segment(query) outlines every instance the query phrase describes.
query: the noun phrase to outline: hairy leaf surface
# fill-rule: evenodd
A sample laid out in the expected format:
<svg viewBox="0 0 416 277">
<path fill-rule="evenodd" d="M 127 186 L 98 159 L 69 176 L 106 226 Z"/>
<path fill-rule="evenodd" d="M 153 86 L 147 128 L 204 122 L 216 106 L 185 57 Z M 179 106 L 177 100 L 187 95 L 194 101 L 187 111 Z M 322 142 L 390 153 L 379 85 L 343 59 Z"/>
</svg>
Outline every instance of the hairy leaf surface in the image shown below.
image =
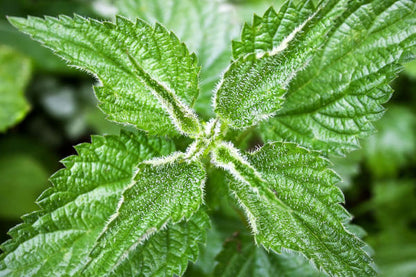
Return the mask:
<svg viewBox="0 0 416 277">
<path fill-rule="evenodd" d="M 268 277 L 281 276 L 316 277 L 325 275 L 319 272 L 310 265 L 304 257 L 294 253 L 286 253 L 278 254 L 271 252 L 267 253 L 264 249 L 256 246 L 252 241 L 239 235 L 226 240 L 221 251 L 216 257 L 217 263 L 215 270 L 214 276 L 228 277 L 261 276 Z"/>
<path fill-rule="evenodd" d="M 302 145 L 326 152 L 345 153 L 358 147 L 358 137 L 368 135 L 374 128 L 371 122 L 379 118 L 383 110 L 381 105 L 390 98 L 392 91 L 389 84 L 401 68 L 400 64 L 412 58 L 416 39 L 416 3 L 411 0 L 387 0 L 358 1 L 342 0 L 340 1 L 325 1 L 313 10 L 318 10 L 316 18 L 303 28 L 301 35 L 294 40 L 293 47 L 289 46 L 287 51 L 297 53 L 299 47 L 316 48 L 312 58 L 302 70 L 297 72 L 288 85 L 284 103 L 273 119 L 263 125 L 263 136 L 266 141 L 284 140 L 297 142 Z M 236 58 L 265 51 L 272 51 L 288 38 L 310 12 L 305 7 L 308 0 L 296 6 L 293 1 L 288 1 L 278 13 L 269 9 L 262 18 L 255 16 L 253 25 L 244 27 L 241 42 L 235 42 L 233 51 Z M 290 54 L 284 58 L 293 59 Z"/>
<path fill-rule="evenodd" d="M 160 139 L 147 139 L 142 135 L 123 133 L 120 137 L 114 136 L 101 137 L 93 136 L 91 144 L 81 144 L 75 147 L 79 155 L 66 158 L 62 162 L 67 167 L 53 175 L 51 179 L 54 186 L 44 192 L 37 202 L 42 210 L 25 216 L 23 224 L 19 225 L 10 231 L 12 238 L 1 247 L 5 251 L 1 263 L 1 272 L 12 276 L 47 275 L 54 271 L 56 275 L 75 274 L 85 264 L 88 254 L 109 217 L 115 212 L 119 199 L 123 190 L 131 181 L 136 165 L 143 160 L 162 155 L 166 155 L 174 149 L 172 144 Z M 57 271 L 57 265 L 62 269 Z"/>
<path fill-rule="evenodd" d="M 34 38 L 53 50 L 71 65 L 87 71 L 97 77 L 103 83 L 95 88 L 96 95 L 100 102 L 101 109 L 107 114 L 109 119 L 117 122 L 131 124 L 152 134 L 166 135 L 175 135 L 178 131 L 192 136 L 199 132 L 199 123 L 197 117 L 189 107 L 193 105 L 199 93 L 198 82 L 199 67 L 197 65 L 196 56 L 189 53 L 185 45 L 180 43 L 176 36 L 157 23 L 154 28 L 139 19 L 134 23 L 122 17 L 117 17 L 116 23 L 104 22 L 84 18 L 76 15 L 73 19 L 64 15 L 58 18 L 48 17 L 44 19 L 33 17 L 27 19 L 17 18 L 9 18 L 10 22 L 20 30 L 30 35 Z"/>
<path fill-rule="evenodd" d="M 306 1 L 299 9 L 296 18 L 298 24 L 287 28 L 291 31 L 271 48 L 252 52 L 247 52 L 230 65 L 222 80 L 216 93 L 214 103 L 216 112 L 227 122 L 235 128 L 243 128 L 251 126 L 274 115 L 281 107 L 290 83 L 295 76 L 308 65 L 317 48 L 321 44 L 320 38 L 325 36 L 327 30 L 323 28 L 313 32 L 303 32 L 312 24 L 320 18 L 321 8 L 314 11 L 314 7 L 310 1 Z M 272 17 L 267 23 L 269 30 L 264 39 L 278 26 L 278 20 L 272 16 L 278 17 L 273 9 L 269 9 L 267 17 Z M 248 42 L 246 47 L 251 48 Z"/>
<path fill-rule="evenodd" d="M 93 136 L 91 145 L 86 143 L 75 146 L 79 156 L 72 156 L 64 159 L 63 163 L 66 167 L 52 176 L 51 180 L 54 186 L 43 193 L 38 202 L 41 208 L 38 212 L 26 215 L 23 224 L 17 226 L 10 231 L 12 239 L 1 246 L 5 252 L 1 257 L 0 266 L 0 275 L 15 276 L 48 276 L 79 275 L 88 260 L 88 256 L 108 221 L 117 209 L 117 205 L 124 189 L 131 183 L 137 164 L 144 160 L 157 156 L 166 155 L 174 150 L 173 144 L 162 139 L 146 138 L 143 134 L 123 133 L 119 136 Z M 182 272 L 184 264 L 184 259 L 190 258 L 195 259 L 195 250 L 203 235 L 194 236 L 195 230 L 194 224 L 201 224 L 201 230 L 206 226 L 204 214 L 200 213 L 187 222 L 181 223 L 177 226 L 168 225 L 163 234 L 158 234 L 148 240 L 147 244 L 158 244 L 158 248 L 145 252 L 140 246 L 128 254 L 137 257 L 136 251 L 142 253 L 134 262 L 138 263 L 154 258 L 155 253 L 168 255 L 173 255 L 178 258 L 155 260 L 154 268 L 142 269 L 147 272 L 154 271 Z M 181 248 L 176 248 L 177 244 L 172 244 L 167 241 L 170 235 L 165 235 L 172 228 L 172 234 L 179 232 L 185 234 Z M 136 228 L 137 221 L 131 228 Z M 177 255 L 179 250 L 183 255 Z"/>
<path fill-rule="evenodd" d="M 4 132 L 7 128 L 12 126 L 21 120 L 29 110 L 29 105 L 24 97 L 24 90 L 30 78 L 31 68 L 30 60 L 12 49 L 8 47 L 0 45 L 0 132 Z"/>
<path fill-rule="evenodd" d="M 350 220 L 350 216 L 347 212 L 339 203 L 344 201 L 342 193 L 334 184 L 340 179 L 332 170 L 328 169 L 329 161 L 321 157 L 315 152 L 311 152 L 294 144 L 284 143 L 267 144 L 257 151 L 244 158 L 235 148 L 228 144 L 221 144 L 216 150 L 213 157 L 213 162 L 225 169 L 233 175 L 234 181 L 230 183 L 230 188 L 233 193 L 246 213 L 257 242 L 279 253 L 286 249 L 297 251 L 304 255 L 321 270 L 331 275 L 341 274 L 363 276 L 375 274 L 371 259 L 363 249 L 364 243 L 355 236 L 345 229 L 344 225 Z"/>
<path fill-rule="evenodd" d="M 204 243 L 209 220 L 202 207 L 206 175 L 205 164 L 213 176 L 207 203 L 214 210 L 225 205 L 223 215 L 237 216 L 232 206 L 212 198 L 222 198 L 221 192 L 231 192 L 246 214 L 256 242 L 265 248 L 255 248 L 248 239 L 235 236 L 227 241 L 217 259 L 216 276 L 330 275 L 335 276 L 374 276 L 376 272 L 367 247 L 356 233 L 357 227 L 349 225 L 352 216 L 342 207 L 344 196 L 336 184 L 340 179 L 324 156 L 342 155 L 357 147 L 359 138 L 374 131 L 373 122 L 383 114 L 382 104 L 391 96 L 390 82 L 401 68 L 400 64 L 413 59 L 416 42 L 416 0 L 321 0 L 287 1 L 277 13 L 272 7 L 261 17 L 255 15 L 252 25 L 244 25 L 241 40 L 233 43 L 233 60 L 216 87 L 213 106 L 218 118 L 207 123 L 200 122 L 191 107 L 196 104 L 200 85 L 204 88 L 199 110 L 207 109 L 208 89 L 213 87 L 229 53 L 223 43 L 232 28 L 224 27 L 231 19 L 220 15 L 226 7 L 221 1 L 193 0 L 110 0 L 128 17 L 142 16 L 150 22 L 159 21 L 171 28 L 200 55 L 202 75 L 196 58 L 176 36 L 157 23 L 153 27 L 141 20 L 134 21 L 118 16 L 115 22 L 102 22 L 81 17 L 10 18 L 11 23 L 49 48 L 72 65 L 93 74 L 101 82 L 94 88 L 101 108 L 113 121 L 134 126 L 151 134 L 174 136 L 181 134 L 197 140 L 177 139 L 178 147 L 187 151 L 173 153 L 173 144 L 165 140 L 124 132 L 119 136 L 93 137 L 92 143 L 76 146 L 79 156 L 72 156 L 62 161 L 66 167 L 52 177 L 53 187 L 45 191 L 39 199 L 40 210 L 24 217 L 24 223 L 11 230 L 12 239 L 2 245 L 4 252 L 0 257 L 0 276 L 160 276 L 184 274 L 189 260 L 196 261 L 199 243 Z M 248 147 L 260 140 L 253 131 L 257 124 L 266 144 L 252 153 L 243 154 L 224 138 Z M 202 261 L 191 273 L 208 273 L 213 264 Z M 229 172 L 229 180 L 210 171 L 209 154 L 212 165 Z M 413 114 L 399 112 L 407 115 L 409 128 Z M 217 189 L 228 180 L 228 186 Z M 413 151 L 413 144 L 404 147 Z"/>
<path fill-rule="evenodd" d="M 133 19 L 139 17 L 150 22 L 159 22 L 174 32 L 181 40 L 185 42 L 191 51 L 195 52 L 198 56 L 198 60 L 201 67 L 200 83 L 201 93 L 195 104 L 195 108 L 198 113 L 205 117 L 214 116 L 211 105 L 212 92 L 221 77 L 221 73 L 225 70 L 228 65 L 231 58 L 231 53 L 230 40 L 234 39 L 238 34 L 237 30 L 238 26 L 235 11 L 232 5 L 222 1 L 200 0 L 114 0 L 114 5 L 118 8 L 120 13 Z"/>
<path fill-rule="evenodd" d="M 108 276 L 151 276 L 160 275 L 165 276 L 182 275 L 187 267 L 189 260 L 196 262 L 199 252 L 198 244 L 205 243 L 206 237 L 206 231 L 209 226 L 209 218 L 206 213 L 200 210 L 187 221 L 183 221 L 177 224 L 168 224 L 166 229 L 162 230 L 140 245 L 133 251 L 129 253 L 128 257 L 121 263 L 113 273 Z"/>
<path fill-rule="evenodd" d="M 127 258 L 129 253 L 150 236 L 164 227 L 171 221 L 175 223 L 180 221 L 184 218 L 188 218 L 199 209 L 203 198 L 203 187 L 205 180 L 205 171 L 199 161 L 190 162 L 183 159 L 183 154 L 176 153 L 164 159 L 157 159 L 142 163 L 138 166 L 138 170 L 134 178 L 122 195 L 115 213 L 107 224 L 102 233 L 90 256 L 91 260 L 85 272 L 97 277 L 112 271 Z"/>
</svg>

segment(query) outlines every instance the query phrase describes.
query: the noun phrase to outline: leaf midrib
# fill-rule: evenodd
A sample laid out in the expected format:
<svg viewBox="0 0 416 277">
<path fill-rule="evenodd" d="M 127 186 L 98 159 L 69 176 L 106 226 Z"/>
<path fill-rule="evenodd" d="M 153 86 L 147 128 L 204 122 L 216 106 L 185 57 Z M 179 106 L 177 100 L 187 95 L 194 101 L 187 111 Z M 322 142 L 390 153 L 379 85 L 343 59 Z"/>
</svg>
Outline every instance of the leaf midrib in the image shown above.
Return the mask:
<svg viewBox="0 0 416 277">
<path fill-rule="evenodd" d="M 318 76 L 325 70 L 332 66 L 341 59 L 343 59 L 347 56 L 351 55 L 353 51 L 357 50 L 368 37 L 368 36 L 362 37 L 359 41 L 355 42 L 355 46 L 350 49 L 342 55 L 333 60 L 328 64 L 323 67 L 320 67 L 312 77 L 310 77 L 308 81 L 303 83 L 294 90 L 288 89 L 287 96 L 294 94 L 298 91 L 302 89 L 315 80 L 317 76 Z M 301 115 L 319 112 L 319 110 L 325 107 L 331 103 L 329 102 L 317 108 L 313 108 L 309 110 L 293 110 L 284 112 L 284 107 L 278 112 L 277 117 L 281 117 Z M 396 20 L 389 25 L 393 26 L 397 22 L 406 19 L 414 13 L 410 13 L 405 16 L 400 18 Z M 383 28 L 371 33 L 371 36 L 380 33 L 389 28 Z M 345 93 L 340 95 L 339 99 L 335 99 L 330 102 L 335 102 L 349 94 Z M 330 38 L 327 38 L 327 42 L 328 42 Z M 378 16 L 382 13 L 381 12 Z M 405 38 L 408 39 L 409 37 Z"/>
</svg>

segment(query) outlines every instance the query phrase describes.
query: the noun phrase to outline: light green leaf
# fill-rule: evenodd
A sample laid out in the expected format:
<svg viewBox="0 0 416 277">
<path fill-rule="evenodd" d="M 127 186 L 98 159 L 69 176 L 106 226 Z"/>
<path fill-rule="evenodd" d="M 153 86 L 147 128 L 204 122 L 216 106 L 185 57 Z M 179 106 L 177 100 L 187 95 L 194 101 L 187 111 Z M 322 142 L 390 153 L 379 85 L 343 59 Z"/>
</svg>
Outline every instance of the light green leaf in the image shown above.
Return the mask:
<svg viewBox="0 0 416 277">
<path fill-rule="evenodd" d="M 129 252 L 128 256 L 123 261 L 114 272 L 108 276 L 124 276 L 128 277 L 133 276 L 155 276 L 159 275 L 164 276 L 182 275 L 187 267 L 188 260 L 196 262 L 199 252 L 199 244 L 205 243 L 207 234 L 206 231 L 209 226 L 209 218 L 206 213 L 200 210 L 196 213 L 187 221 L 183 221 L 177 224 L 168 224 L 166 229 L 162 230 L 140 245 L 133 251 Z"/>
<path fill-rule="evenodd" d="M 8 128 L 18 123 L 26 114 L 29 110 L 29 105 L 24 97 L 24 90 L 29 80 L 31 73 L 31 67 L 30 60 L 12 49 L 8 47 L 0 45 L 0 132 L 4 132 Z"/>
<path fill-rule="evenodd" d="M 293 253 L 286 253 L 278 254 L 271 252 L 267 253 L 264 249 L 256 246 L 253 241 L 240 235 L 238 235 L 226 240 L 222 250 L 216 257 L 217 263 L 215 270 L 214 276 L 229 277 L 257 276 L 272 277 L 276 276 L 307 277 L 311 277 L 326 276 L 319 272 L 308 263 L 305 258 L 300 255 Z"/>
<path fill-rule="evenodd" d="M 193 105 L 199 93 L 198 82 L 199 67 L 197 65 L 196 56 L 189 53 L 185 45 L 181 43 L 174 35 L 157 23 L 154 28 L 139 19 L 134 23 L 122 17 L 117 17 L 116 23 L 104 22 L 84 18 L 76 15 L 73 19 L 64 15 L 58 18 L 48 17 L 44 19 L 33 17 L 26 19 L 12 17 L 8 20 L 21 31 L 31 35 L 35 39 L 54 51 L 71 65 L 87 71 L 97 77 L 101 82 L 100 86 L 95 87 L 95 91 L 100 103 L 100 108 L 107 114 L 109 119 L 117 122 L 131 124 L 152 134 L 166 135 L 175 135 L 178 131 L 187 135 L 194 136 L 199 133 L 199 122 L 195 114 L 189 107 Z"/>
<path fill-rule="evenodd" d="M 372 133 L 374 128 L 371 122 L 379 118 L 382 114 L 383 109 L 381 105 L 390 98 L 392 91 L 389 84 L 401 68 L 400 63 L 411 60 L 416 40 L 416 3 L 411 0 L 384 0 L 360 1 L 343 0 L 339 1 L 324 1 L 313 10 L 318 10 L 315 20 L 311 20 L 303 29 L 301 34 L 294 40 L 293 47 L 289 46 L 287 51 L 296 55 L 285 55 L 285 59 L 297 58 L 299 49 L 312 48 L 317 49 L 308 64 L 294 76 L 288 85 L 283 106 L 269 122 L 264 124 L 262 129 L 264 140 L 269 141 L 283 140 L 292 141 L 317 150 L 342 154 L 358 147 L 358 138 Z M 234 55 L 238 57 L 264 51 L 272 51 L 288 38 L 307 14 L 303 14 L 304 8 L 295 5 L 293 1 L 288 1 L 279 14 L 269 10 L 262 18 L 256 17 L 252 26 L 248 26 L 243 30 L 242 41 L 234 44 Z M 302 1 L 299 5 L 304 6 L 308 1 Z"/>
<path fill-rule="evenodd" d="M 176 223 L 184 218 L 188 218 L 199 209 L 203 199 L 203 187 L 205 180 L 205 172 L 200 161 L 186 161 L 182 153 L 175 153 L 171 156 L 148 161 L 140 164 L 134 178 L 123 193 L 118 205 L 117 210 L 111 218 L 102 232 L 91 254 L 91 259 L 84 273 L 93 276 L 101 276 L 116 269 L 127 258 L 129 253 L 142 243 L 150 236 L 162 229 L 170 222 Z"/>
<path fill-rule="evenodd" d="M 221 77 L 221 73 L 225 70 L 228 65 L 231 58 L 231 52 L 230 41 L 235 38 L 238 34 L 237 30 L 239 26 L 233 6 L 222 1 L 200 0 L 114 0 L 114 4 L 118 9 L 121 14 L 133 19 L 139 17 L 153 23 L 157 21 L 161 23 L 176 34 L 181 40 L 185 42 L 191 51 L 197 53 L 199 62 L 201 66 L 201 74 L 200 78 L 201 94 L 195 104 L 195 109 L 204 117 L 214 116 L 211 106 L 212 92 Z"/>
<path fill-rule="evenodd" d="M 232 145 L 223 143 L 216 148 L 213 157 L 213 162 L 231 173 L 234 180 L 230 184 L 230 188 L 243 209 L 246 213 L 257 243 L 261 244 L 266 248 L 280 253 L 286 249 L 296 251 L 302 254 L 319 269 L 331 275 L 347 275 L 366 276 L 375 274 L 374 266 L 371 259 L 363 249 L 364 243 L 354 235 L 346 230 L 345 224 L 350 220 L 350 216 L 347 212 L 339 203 L 344 201 L 342 193 L 335 183 L 339 181 L 339 177 L 329 168 L 329 161 L 321 157 L 315 152 L 311 152 L 294 144 L 284 143 L 267 144 L 257 151 L 244 158 Z"/>
<path fill-rule="evenodd" d="M 131 182 L 138 163 L 156 156 L 166 155 L 174 150 L 173 144 L 161 139 L 146 138 L 143 134 L 123 133 L 119 136 L 93 136 L 91 144 L 84 143 L 75 147 L 79 156 L 70 156 L 62 161 L 66 168 L 59 171 L 50 178 L 54 186 L 45 191 L 38 200 L 41 210 L 24 216 L 24 223 L 10 230 L 11 239 L 1 246 L 4 252 L 0 258 L 0 275 L 15 276 L 48 276 L 52 273 L 56 276 L 68 275 L 72 276 L 78 274 L 87 261 L 88 256 L 106 223 L 116 210 L 120 198 L 123 191 Z"/>
</svg>

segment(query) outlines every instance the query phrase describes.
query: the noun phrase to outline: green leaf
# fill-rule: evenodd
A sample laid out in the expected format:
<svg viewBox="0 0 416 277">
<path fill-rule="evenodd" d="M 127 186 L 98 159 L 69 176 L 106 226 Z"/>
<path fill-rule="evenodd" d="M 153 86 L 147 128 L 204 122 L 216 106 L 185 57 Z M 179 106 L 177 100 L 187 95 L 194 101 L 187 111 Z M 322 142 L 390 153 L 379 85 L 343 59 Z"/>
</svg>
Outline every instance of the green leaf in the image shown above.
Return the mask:
<svg viewBox="0 0 416 277">
<path fill-rule="evenodd" d="M 214 98 L 214 107 L 215 111 L 226 124 L 239 129 L 249 127 L 271 116 L 280 108 L 284 98 L 286 84 L 279 81 L 282 80 L 288 80 L 288 76 L 292 73 L 285 65 L 283 59 L 275 56 L 266 56 L 262 58 L 257 58 L 254 54 L 234 62 L 226 72 Z M 280 75 L 275 74 L 275 69 L 282 65 L 279 71 Z"/>
<path fill-rule="evenodd" d="M 195 109 L 204 117 L 214 116 L 211 105 L 212 92 L 221 77 L 221 73 L 225 70 L 228 65 L 231 58 L 231 48 L 229 44 L 230 40 L 236 38 L 238 26 L 235 11 L 231 5 L 219 1 L 203 0 L 117 0 L 113 3 L 118 9 L 121 14 L 133 19 L 139 17 L 150 22 L 159 22 L 174 32 L 180 39 L 186 43 L 190 50 L 198 54 L 198 59 L 201 66 L 201 74 L 200 78 L 201 94 L 195 104 Z"/>
<path fill-rule="evenodd" d="M 254 15 L 252 25 L 245 24 L 241 35 L 241 41 L 233 41 L 233 56 L 236 60 L 252 53 L 255 53 L 261 56 L 270 51 L 281 49 L 284 47 L 288 47 L 291 42 L 301 43 L 294 38 L 301 33 L 306 24 L 312 19 L 311 17 L 316 9 L 312 3 L 312 1 L 303 1 L 296 6 L 295 1 L 287 1 L 280 9 L 278 13 L 271 7 L 265 12 L 263 17 L 261 17 Z"/>
<path fill-rule="evenodd" d="M 261 51 L 244 51 L 248 55 L 243 55 L 233 62 L 225 73 L 221 82 L 215 95 L 214 102 L 215 110 L 218 115 L 231 126 L 237 128 L 245 128 L 256 124 L 274 115 L 281 107 L 289 85 L 292 80 L 309 62 L 316 46 L 312 43 L 306 46 L 301 43 L 297 43 L 292 47 L 293 42 L 298 42 L 299 38 L 303 31 L 313 19 L 316 14 L 313 10 L 313 6 L 309 1 L 304 6 L 300 8 L 300 15 L 295 18 L 301 20 L 290 32 L 286 37 L 276 44 L 270 49 L 261 49 Z M 243 41 L 239 46 L 250 48 L 249 42 L 246 46 Z M 277 22 L 268 22 L 269 26 L 275 27 Z M 273 9 L 268 12 L 277 17 Z M 311 40 L 308 36 L 306 39 Z"/>
<path fill-rule="evenodd" d="M 89 254 L 110 217 L 114 214 L 123 191 L 131 182 L 138 163 L 156 156 L 166 155 L 174 150 L 173 144 L 161 139 L 147 138 L 143 134 L 123 133 L 119 136 L 93 136 L 91 144 L 84 143 L 75 147 L 79 156 L 70 156 L 62 161 L 66 168 L 59 171 L 50 178 L 54 186 L 45 191 L 38 200 L 40 210 L 23 217 L 24 223 L 13 228 L 9 233 L 13 238 L 2 245 L 3 254 L 0 258 L 0 275 L 15 276 L 46 276 L 53 272 L 57 275 L 77 275 L 86 262 Z"/>
<path fill-rule="evenodd" d="M 31 67 L 30 60 L 12 49 L 8 47 L 0 45 L 0 132 L 4 132 L 8 128 L 16 124 L 23 119 L 23 118 L 29 110 L 29 105 L 24 97 L 24 90 L 30 78 L 31 72 Z"/>
<path fill-rule="evenodd" d="M 184 154 L 178 152 L 168 157 L 148 161 L 140 164 L 134 178 L 122 195 L 116 211 L 104 228 L 91 254 L 91 259 L 84 273 L 93 276 L 100 276 L 112 271 L 127 258 L 129 252 L 136 248 L 136 246 L 144 242 L 147 238 L 163 228 L 170 222 L 179 222 L 184 218 L 188 218 L 199 209 L 203 199 L 203 187 L 205 180 L 205 172 L 200 161 L 188 161 L 183 158 Z"/>
<path fill-rule="evenodd" d="M 250 240 L 240 235 L 236 235 L 226 240 L 221 251 L 216 258 L 217 264 L 215 268 L 215 276 L 229 277 L 258 276 L 270 277 L 275 276 L 297 276 L 301 277 L 306 276 L 312 277 L 325 276 L 324 274 L 320 273 L 315 269 L 300 255 L 293 253 L 286 253 L 278 254 L 271 252 L 267 253 L 264 249 L 258 247 Z"/>
<path fill-rule="evenodd" d="M 232 174 L 234 181 L 230 183 L 230 189 L 246 213 L 257 243 L 261 244 L 266 248 L 280 253 L 285 249 L 296 251 L 301 253 L 319 269 L 331 275 L 355 275 L 360 276 L 375 275 L 372 260 L 362 248 L 365 244 L 358 238 L 347 230 L 344 225 L 350 220 L 350 216 L 347 212 L 339 203 L 344 201 L 342 193 L 335 183 L 339 181 L 339 177 L 329 168 L 329 161 L 321 157 L 315 152 L 311 152 L 294 144 L 286 143 L 279 143 L 267 144 L 260 149 L 246 157 L 242 156 L 232 145 L 223 143 L 216 148 L 213 157 L 213 162 Z"/>
<path fill-rule="evenodd" d="M 324 1 L 313 10 L 317 11 L 316 17 L 304 27 L 301 34 L 293 40 L 294 44 L 288 46 L 286 59 L 300 59 L 305 48 L 315 50 L 306 66 L 298 71 L 287 86 L 284 103 L 273 119 L 262 126 L 263 137 L 267 141 L 283 140 L 296 142 L 304 146 L 325 152 L 346 153 L 358 147 L 358 138 L 372 133 L 374 129 L 372 122 L 382 115 L 383 109 L 381 105 L 390 98 L 392 91 L 389 84 L 401 68 L 400 64 L 413 58 L 416 33 L 416 3 L 411 0 L 382 0 L 360 1 L 340 0 L 342 1 Z M 305 7 L 309 1 L 302 1 L 297 7 L 292 0 L 284 5 L 279 13 L 270 10 L 261 18 L 255 16 L 253 26 L 244 27 L 241 43 L 234 43 L 234 56 L 238 57 L 272 51 L 288 38 L 292 32 L 298 28 L 304 17 L 312 15 Z M 276 90 L 275 95 L 282 94 Z M 292 61 L 285 61 L 288 65 Z"/>
<path fill-rule="evenodd" d="M 175 135 L 178 131 L 187 135 L 194 136 L 199 133 L 199 122 L 193 111 L 189 108 L 195 101 L 199 93 L 198 82 L 199 67 L 197 65 L 196 56 L 189 53 L 185 45 L 180 43 L 176 36 L 157 23 L 154 28 L 139 19 L 134 23 L 122 17 L 117 17 L 116 23 L 104 22 L 84 18 L 76 15 L 73 19 L 64 15 L 58 18 L 48 17 L 44 19 L 33 17 L 26 19 L 10 17 L 9 21 L 21 31 L 31 35 L 35 39 L 54 51 L 71 65 L 87 71 L 97 77 L 101 82 L 100 86 L 95 87 L 95 91 L 100 103 L 100 108 L 107 114 L 109 119 L 117 122 L 131 124 L 152 134 L 165 135 Z"/>
<path fill-rule="evenodd" d="M 206 213 L 200 210 L 196 213 L 187 221 L 183 221 L 177 224 L 168 224 L 167 228 L 162 230 L 140 245 L 133 251 L 129 252 L 128 256 L 120 264 L 115 271 L 109 274 L 109 276 L 153 276 L 158 275 L 165 276 L 182 275 L 187 267 L 189 260 L 196 262 L 199 252 L 199 244 L 205 243 L 207 234 L 206 231 L 209 226 L 209 218 Z"/>
</svg>

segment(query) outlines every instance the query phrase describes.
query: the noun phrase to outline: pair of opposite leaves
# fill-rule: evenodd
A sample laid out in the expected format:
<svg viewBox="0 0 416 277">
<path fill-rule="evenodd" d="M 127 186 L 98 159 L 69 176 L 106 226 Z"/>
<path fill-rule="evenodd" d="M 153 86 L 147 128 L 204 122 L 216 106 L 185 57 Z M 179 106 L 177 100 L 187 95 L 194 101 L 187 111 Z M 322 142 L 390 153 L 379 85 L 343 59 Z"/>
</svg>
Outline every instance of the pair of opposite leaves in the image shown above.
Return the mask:
<svg viewBox="0 0 416 277">
<path fill-rule="evenodd" d="M 215 98 L 215 109 L 223 123 L 239 128 L 245 128 L 273 116 L 269 122 L 262 125 L 264 139 L 273 141 L 283 139 L 326 152 L 344 153 L 357 146 L 357 136 L 372 130 L 371 121 L 380 116 L 380 104 L 390 96 L 389 82 L 414 46 L 415 1 L 328 1 L 315 9 L 309 0 L 297 6 L 288 1 L 277 15 L 272 9 L 261 18 L 255 16 L 253 26 L 245 26 L 241 42 L 234 42 L 235 60 L 224 75 Z M 13 24 L 54 50 L 72 64 L 94 73 L 103 84 L 95 89 L 102 110 L 113 120 L 134 125 L 155 134 L 175 134 L 179 131 L 199 140 L 209 139 L 191 108 L 198 93 L 198 68 L 196 60 L 176 38 L 159 25 L 153 28 L 140 21 L 134 23 L 120 17 L 115 24 L 76 18 L 10 19 Z M 374 274 L 370 259 L 362 249 L 363 243 L 346 230 L 344 224 L 351 218 L 338 203 L 343 201 L 342 193 L 334 185 L 338 177 L 328 168 L 328 162 L 317 154 L 292 144 L 272 143 L 245 157 L 229 144 L 221 142 L 214 135 L 212 151 L 213 163 L 228 170 L 236 180 L 229 187 L 246 212 L 258 242 L 276 251 L 283 247 L 299 251 L 323 270 L 333 275 L 343 272 L 348 275 Z M 1 266 L 13 273 L 13 254 L 38 244 L 40 236 L 51 235 L 46 230 L 57 230 L 51 227 L 66 218 L 66 211 L 73 211 L 76 200 L 92 209 L 98 202 L 90 201 L 93 194 L 100 203 L 98 211 L 117 205 L 117 213 L 107 213 L 103 218 L 111 220 L 87 239 L 84 231 L 72 231 L 62 237 L 71 242 L 81 237 L 84 244 L 72 245 L 71 252 L 80 251 L 91 258 L 84 272 L 109 273 L 129 264 L 128 256 L 144 250 L 142 242 L 150 236 L 149 243 L 160 233 L 153 234 L 170 222 L 177 222 L 194 214 L 202 202 L 202 184 L 206 174 L 197 159 L 185 159 L 183 154 L 177 154 L 169 159 L 148 161 L 140 164 L 138 173 L 131 183 L 132 170 L 126 170 L 128 178 L 109 183 L 91 172 L 110 169 L 104 162 L 84 164 L 83 159 L 104 150 L 91 149 L 84 154 L 79 150 L 81 164 L 73 161 L 78 158 L 68 158 L 65 178 L 71 180 L 82 166 L 86 166 L 80 173 L 96 180 L 90 188 L 81 181 L 72 192 L 64 178 L 58 181 L 65 185 L 45 193 L 41 199 L 45 211 L 54 200 L 59 199 L 49 213 L 42 211 L 31 217 L 26 217 L 26 225 L 15 230 L 15 234 L 33 228 L 29 234 L 10 242 Z M 123 160 L 117 153 L 111 152 L 112 159 Z M 68 264 L 74 265 L 78 260 L 72 255 Z M 82 224 L 76 220 L 68 225 L 73 227 Z M 85 266 L 81 262 L 73 271 Z M 59 210 L 59 216 L 50 214 Z"/>
</svg>

